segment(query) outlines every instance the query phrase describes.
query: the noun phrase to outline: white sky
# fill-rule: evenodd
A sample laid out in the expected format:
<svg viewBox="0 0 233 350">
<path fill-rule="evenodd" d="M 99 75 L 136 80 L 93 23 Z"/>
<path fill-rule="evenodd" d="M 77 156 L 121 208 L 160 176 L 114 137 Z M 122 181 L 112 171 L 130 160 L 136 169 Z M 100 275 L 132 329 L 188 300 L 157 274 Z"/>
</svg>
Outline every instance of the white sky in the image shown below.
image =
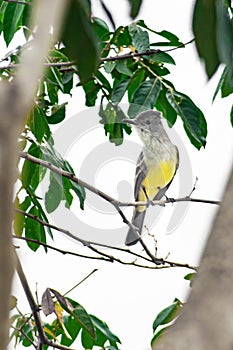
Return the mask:
<svg viewBox="0 0 233 350">
<path fill-rule="evenodd" d="M 122 350 L 148 350 L 152 334 L 152 324 L 157 313 L 170 304 L 176 296 L 184 301 L 189 289 L 188 284 L 182 277 L 191 271 L 179 268 L 156 271 L 123 266 L 116 264 L 98 263 L 69 256 L 64 256 L 50 251 L 46 256 L 41 249 L 35 254 L 27 249 L 22 249 L 21 256 L 23 266 L 33 292 L 38 282 L 38 293 L 40 297 L 47 287 L 51 287 L 63 293 L 74 285 L 95 268 L 100 268 L 94 275 L 69 295 L 87 308 L 87 311 L 106 321 L 110 328 L 122 341 Z M 176 62 L 176 66 L 169 66 L 172 74 L 168 77 L 179 91 L 186 93 L 204 112 L 208 125 L 207 147 L 199 152 L 191 145 L 179 121 L 175 124 L 175 131 L 184 144 L 192 165 L 191 184 L 198 177 L 197 189 L 192 196 L 207 199 L 220 199 L 230 166 L 233 141 L 229 115 L 231 100 L 217 98 L 213 106 L 211 101 L 220 74 L 207 83 L 203 69 L 198 59 L 193 44 L 186 48 L 174 51 L 172 55 Z M 166 234 L 169 221 L 174 209 L 172 206 L 165 208 L 153 231 L 158 241 L 159 256 L 164 257 L 170 252 L 169 260 L 197 264 L 204 245 L 215 210 L 214 206 L 194 203 L 189 206 L 185 213 L 183 220 L 172 234 Z M 158 31 L 168 30 L 174 33 L 184 42 L 189 41 L 193 36 L 191 29 L 192 8 L 194 1 L 181 0 L 177 1 L 154 1 L 144 0 L 138 19 L 144 19 L 146 24 Z M 126 179 L 124 173 L 130 174 L 126 181 L 130 182 L 134 175 L 134 161 L 129 154 L 129 160 L 116 158 L 99 165 L 94 176 L 94 184 L 111 195 L 117 194 L 117 184 Z M 68 151 L 67 157 L 78 174 L 80 164 L 84 164 L 93 151 L 97 158 L 101 156 L 96 151 L 107 141 L 101 129 L 87 130 Z M 113 14 L 117 25 L 127 24 L 132 20 L 126 15 L 128 12 L 127 1 L 104 1 Z M 80 87 L 74 93 L 67 112 L 71 116 L 86 109 Z M 78 250 L 85 254 L 86 250 L 60 234 L 55 233 L 55 245 L 75 251 Z M 20 298 L 19 304 L 22 311 L 30 310 L 16 278 L 14 291 Z M 95 212 L 95 208 L 89 208 L 94 226 L 101 228 L 105 217 L 103 213 Z M 111 221 L 114 227 L 122 226 L 119 234 L 123 238 L 127 230 L 117 219 L 117 215 L 110 215 L 106 225 Z M 176 180 L 169 190 L 168 196 L 175 197 L 178 188 L 181 184 Z M 125 140 L 139 145 L 138 137 L 135 132 Z M 93 2 L 94 14 L 103 17 L 97 1 Z M 63 221 L 68 224 L 68 218 L 62 217 Z M 111 145 L 111 153 L 117 148 Z M 180 172 L 184 168 L 181 163 Z M 130 216 L 130 211 L 125 213 Z M 89 175 L 87 169 L 85 175 Z"/>
</svg>

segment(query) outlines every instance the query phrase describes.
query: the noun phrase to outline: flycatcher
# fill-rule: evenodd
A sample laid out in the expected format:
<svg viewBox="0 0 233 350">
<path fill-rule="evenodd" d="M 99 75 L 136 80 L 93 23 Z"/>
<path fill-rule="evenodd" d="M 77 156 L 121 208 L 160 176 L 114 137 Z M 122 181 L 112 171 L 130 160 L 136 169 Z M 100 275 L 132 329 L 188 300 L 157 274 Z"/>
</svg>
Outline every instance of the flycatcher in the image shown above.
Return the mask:
<svg viewBox="0 0 233 350">
<path fill-rule="evenodd" d="M 171 183 L 176 173 L 179 163 L 179 155 L 177 147 L 171 142 L 162 124 L 160 112 L 150 110 L 141 113 L 134 119 L 124 119 L 124 122 L 135 126 L 143 144 L 143 149 L 139 156 L 136 167 L 135 181 L 134 196 L 136 201 L 143 201 L 148 202 L 161 199 Z M 137 206 L 134 210 L 132 221 L 132 223 L 137 229 L 137 231 L 141 236 L 142 232 L 144 219 L 146 212 L 147 206 Z M 125 243 L 127 245 L 133 245 L 137 243 L 138 239 L 133 229 L 129 229 Z"/>
</svg>

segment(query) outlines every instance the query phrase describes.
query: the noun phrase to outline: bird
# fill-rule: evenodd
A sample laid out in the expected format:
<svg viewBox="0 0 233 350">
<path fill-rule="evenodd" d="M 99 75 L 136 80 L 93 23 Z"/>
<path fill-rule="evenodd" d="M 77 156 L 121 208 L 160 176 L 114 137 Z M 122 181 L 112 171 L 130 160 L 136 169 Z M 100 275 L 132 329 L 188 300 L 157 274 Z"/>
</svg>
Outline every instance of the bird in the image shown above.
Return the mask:
<svg viewBox="0 0 233 350">
<path fill-rule="evenodd" d="M 135 126 L 143 145 L 142 150 L 137 160 L 135 177 L 134 192 L 135 201 L 143 201 L 148 203 L 147 206 L 135 206 L 131 222 L 135 229 L 130 228 L 126 237 L 125 244 L 128 246 L 136 244 L 139 239 L 135 231 L 140 235 L 142 234 L 144 219 L 148 205 L 154 200 L 160 200 L 164 195 L 173 180 L 179 165 L 179 152 L 177 147 L 170 140 L 162 124 L 162 114 L 155 110 L 148 110 L 140 113 L 133 119 L 126 118 L 122 122 Z"/>
</svg>

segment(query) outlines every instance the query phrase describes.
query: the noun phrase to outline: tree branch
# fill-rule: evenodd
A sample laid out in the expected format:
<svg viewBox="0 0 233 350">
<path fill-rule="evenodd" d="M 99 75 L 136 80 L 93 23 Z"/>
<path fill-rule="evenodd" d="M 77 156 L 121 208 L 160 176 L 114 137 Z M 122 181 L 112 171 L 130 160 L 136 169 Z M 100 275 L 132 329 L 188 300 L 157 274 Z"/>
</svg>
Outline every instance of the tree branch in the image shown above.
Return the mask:
<svg viewBox="0 0 233 350">
<path fill-rule="evenodd" d="M 112 204 L 118 212 L 122 218 L 123 222 L 127 224 L 130 228 L 134 230 L 135 233 L 138 237 L 140 243 L 147 254 L 150 258 L 153 263 L 157 264 L 162 264 L 164 263 L 163 259 L 159 259 L 154 256 L 150 251 L 142 239 L 139 235 L 135 226 L 126 218 L 124 214 L 120 208 L 119 202 L 110 196 L 87 183 L 75 177 L 73 173 L 68 172 L 55 166 L 50 162 L 37 158 L 25 152 L 20 152 L 20 157 L 45 167 L 54 172 L 71 180 L 72 181 L 81 185 L 92 192 L 98 195 L 105 200 Z M 84 245 L 90 247 L 88 248 L 99 254 L 98 250 L 91 245 L 97 243 L 86 241 L 76 237 L 71 237 L 77 240 Z M 168 204 L 176 200 L 166 199 Z M 107 258 L 113 259 L 113 256 L 106 255 Z M 148 206 L 147 202 L 142 205 Z M 63 231 L 65 234 L 72 235 L 69 233 L 65 232 Z M 165 205 L 163 200 L 161 205 Z M 104 256 L 104 254 L 102 251 L 101 255 Z"/>
<path fill-rule="evenodd" d="M 45 334 L 42 326 L 42 322 L 40 318 L 39 312 L 39 308 L 35 301 L 27 281 L 26 277 L 22 268 L 22 266 L 18 257 L 15 252 L 16 258 L 16 269 L 21 283 L 28 301 L 34 318 L 35 323 L 37 328 L 40 341 L 43 344 L 45 344 L 46 335 Z"/>
<path fill-rule="evenodd" d="M 47 337 L 44 331 L 39 313 L 39 308 L 35 301 L 29 286 L 21 264 L 19 259 L 16 253 L 15 252 L 16 260 L 16 269 L 21 283 L 30 306 L 35 323 L 38 333 L 39 337 L 37 347 L 36 345 L 37 350 L 40 350 L 42 347 L 42 345 L 47 345 L 52 347 L 55 348 L 63 350 L 73 350 L 69 347 L 68 347 L 58 344 L 51 342 Z"/>
<path fill-rule="evenodd" d="M 159 50 L 161 49 L 155 50 L 147 50 L 143 52 L 137 53 L 139 52 L 132 52 L 125 54 L 109 57 L 104 58 L 100 58 L 100 62 L 103 63 L 109 61 L 117 61 L 127 59 L 133 59 L 137 57 L 148 56 L 154 55 L 160 53 L 165 53 L 173 51 L 177 49 L 182 48 L 195 41 L 195 39 L 190 39 L 187 43 L 179 45 L 179 46 L 172 48 L 164 50 Z M 75 62 L 71 61 L 67 62 L 61 62 L 43 63 L 44 68 L 45 67 L 70 67 L 76 64 Z M 0 67 L 0 71 L 1 70 L 13 69 L 21 66 L 21 64 L 11 64 Z M 4 0 L 6 1 L 15 2 L 14 0 Z M 24 3 L 27 4 L 29 3 Z"/>
<path fill-rule="evenodd" d="M 132 52 L 125 54 L 115 56 L 111 57 L 103 58 L 100 59 L 101 62 L 114 61 L 116 61 L 124 59 L 133 59 L 136 57 L 149 56 L 160 53 L 165 53 L 176 50 L 177 49 L 182 48 L 191 43 L 195 41 L 195 39 L 192 39 L 187 42 L 187 43 L 179 45 L 179 46 L 165 50 L 158 50 L 160 49 L 154 50 L 147 50 L 143 52 L 137 53 L 139 52 Z"/>
<path fill-rule="evenodd" d="M 150 258 L 150 259 L 144 256 L 134 252 L 128 249 L 118 248 L 120 247 L 114 247 L 102 244 L 84 240 L 79 238 L 75 235 L 68 231 L 64 229 L 48 223 L 43 221 L 39 218 L 34 215 L 22 211 L 18 209 L 16 209 L 17 212 L 25 216 L 29 217 L 35 221 L 46 227 L 49 227 L 60 232 L 61 232 L 78 241 L 88 248 L 96 253 L 101 256 L 94 257 L 81 254 L 74 252 L 67 251 L 47 244 L 34 239 L 20 236 L 12 236 L 14 238 L 30 242 L 36 243 L 47 248 L 61 253 L 89 259 L 102 260 L 108 262 L 117 262 L 124 265 L 131 265 L 137 267 L 152 269 L 158 269 L 172 267 L 181 267 L 190 269 L 197 270 L 197 268 L 188 264 L 182 263 L 173 262 L 166 260 L 162 258 L 158 258 L 152 255 L 151 257 L 146 251 Z M 144 260 L 148 262 L 154 265 L 146 265 L 140 264 L 135 261 L 131 262 L 123 260 L 115 256 L 106 253 L 94 247 L 94 245 L 100 246 L 106 248 L 112 249 L 118 251 L 120 251 L 133 256 L 139 259 Z M 155 267 L 154 264 L 159 265 Z"/>
<path fill-rule="evenodd" d="M 31 1 L 27 2 L 28 1 L 14 0 L 4 0 L 4 2 L 13 3 L 26 5 L 30 5 L 33 3 Z"/>
</svg>

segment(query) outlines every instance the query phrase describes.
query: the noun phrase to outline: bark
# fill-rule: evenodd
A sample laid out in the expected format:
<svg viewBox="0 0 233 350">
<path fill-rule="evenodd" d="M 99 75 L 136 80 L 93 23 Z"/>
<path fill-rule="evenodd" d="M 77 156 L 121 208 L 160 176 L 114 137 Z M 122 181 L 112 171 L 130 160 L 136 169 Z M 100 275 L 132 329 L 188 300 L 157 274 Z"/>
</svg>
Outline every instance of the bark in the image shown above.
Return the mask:
<svg viewBox="0 0 233 350">
<path fill-rule="evenodd" d="M 43 63 L 49 48 L 51 41 L 50 29 L 53 24 L 55 33 L 57 32 L 58 24 L 60 21 L 65 8 L 66 0 L 39 0 L 38 7 L 34 7 L 33 14 L 34 24 L 38 23 L 38 28 L 31 50 L 26 50 L 22 56 L 22 64 L 19 68 L 15 78 L 11 83 L 1 81 L 0 88 L 0 350 L 6 350 L 8 342 L 9 322 L 9 309 L 10 303 L 11 285 L 14 268 L 14 257 L 12 247 L 11 234 L 13 213 L 12 208 L 13 188 L 15 177 L 15 173 L 18 156 L 17 139 L 24 124 L 25 118 L 31 106 L 36 88 L 38 79 L 42 73 L 43 69 Z"/>
<path fill-rule="evenodd" d="M 193 287 L 188 301 L 181 315 L 176 322 L 158 344 L 153 347 L 153 350 L 219 350 L 233 350 L 233 170 L 228 181 L 222 203 L 213 223 L 210 236 L 205 249 L 199 271 L 193 283 Z"/>
</svg>

